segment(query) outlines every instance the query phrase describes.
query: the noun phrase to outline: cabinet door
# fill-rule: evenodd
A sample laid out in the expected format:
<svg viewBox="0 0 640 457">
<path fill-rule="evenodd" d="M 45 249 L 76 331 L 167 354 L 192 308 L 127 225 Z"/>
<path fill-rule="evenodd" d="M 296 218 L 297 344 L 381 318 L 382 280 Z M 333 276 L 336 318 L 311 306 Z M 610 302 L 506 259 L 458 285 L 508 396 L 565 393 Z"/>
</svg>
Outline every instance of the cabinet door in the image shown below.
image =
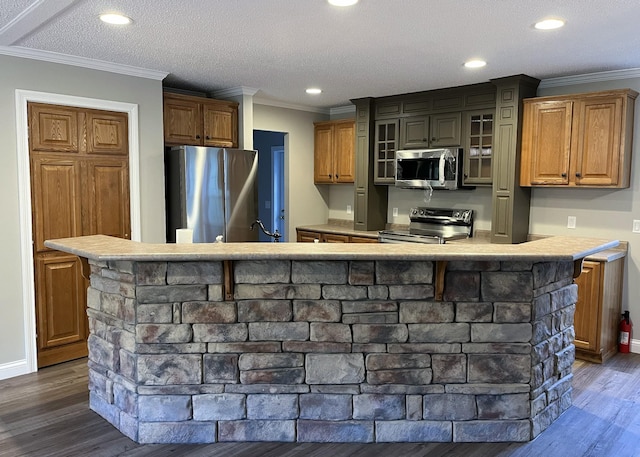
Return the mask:
<svg viewBox="0 0 640 457">
<path fill-rule="evenodd" d="M 578 299 L 574 317 L 575 339 L 575 347 L 590 351 L 595 351 L 599 350 L 599 346 L 601 310 L 601 266 L 599 262 L 585 261 L 584 260 L 581 273 L 574 281 L 578 286 Z"/>
<path fill-rule="evenodd" d="M 357 236 L 351 236 L 350 238 L 350 242 L 355 243 L 378 243 L 378 239 L 376 238 L 365 237 Z"/>
<path fill-rule="evenodd" d="M 355 122 L 351 120 L 343 122 L 336 122 L 334 126 L 334 144 L 333 159 L 335 178 L 335 182 L 344 183 L 353 183 L 355 178 Z"/>
<path fill-rule="evenodd" d="M 314 130 L 314 183 L 319 184 L 325 184 L 334 182 L 333 169 L 333 164 L 334 126 L 329 123 L 316 123 Z"/>
<path fill-rule="evenodd" d="M 618 184 L 619 170 L 621 152 L 621 140 L 623 105 L 622 97 L 592 97 L 576 100 L 574 110 L 574 152 L 576 156 L 576 164 L 574 174 L 576 185 L 605 186 L 614 186 Z"/>
<path fill-rule="evenodd" d="M 493 128 L 494 110 L 470 112 L 465 113 L 464 129 L 465 133 L 464 145 L 464 184 L 483 185 L 490 185 L 492 181 L 493 136 Z"/>
<path fill-rule="evenodd" d="M 29 138 L 31 149 L 35 152 L 45 151 L 50 152 L 58 152 L 77 153 L 79 149 L 78 132 L 78 112 L 72 108 L 48 105 L 34 104 L 30 103 L 28 107 L 29 115 Z"/>
<path fill-rule="evenodd" d="M 429 143 L 432 148 L 452 146 L 461 146 L 461 115 L 460 111 L 455 113 L 448 113 L 432 115 L 430 121 L 430 136 Z"/>
<path fill-rule="evenodd" d="M 375 131 L 374 184 L 395 184 L 395 154 L 398 143 L 399 119 L 384 121 L 375 121 Z"/>
<path fill-rule="evenodd" d="M 205 103 L 202 105 L 204 138 L 202 143 L 206 146 L 229 147 L 237 147 L 237 108 L 231 104 L 223 103 Z"/>
<path fill-rule="evenodd" d="M 569 166 L 572 138 L 572 117 L 573 101 L 562 101 L 525 102 L 523 120 L 522 160 L 521 165 L 521 186 L 540 185 L 567 185 L 569 181 Z"/>
<path fill-rule="evenodd" d="M 322 233 L 322 242 L 331 243 L 348 243 L 349 241 L 349 236 L 347 235 L 333 234 L 324 233 L 323 235 Z"/>
<path fill-rule="evenodd" d="M 411 116 L 413 117 L 403 118 L 400 121 L 400 149 L 423 148 L 429 148 L 429 116 Z"/>
<path fill-rule="evenodd" d="M 202 145 L 202 119 L 201 104 L 191 100 L 186 100 L 165 96 L 164 105 L 164 136 L 166 144 L 183 145 Z"/>
<path fill-rule="evenodd" d="M 126 113 L 117 113 L 94 110 L 89 110 L 86 115 L 87 152 L 90 154 L 98 154 L 119 155 L 124 156 L 128 155 L 128 117 Z"/>
<path fill-rule="evenodd" d="M 297 242 L 315 242 L 315 240 L 318 240 L 318 242 L 321 240 L 322 236 L 319 232 L 297 230 Z"/>
</svg>

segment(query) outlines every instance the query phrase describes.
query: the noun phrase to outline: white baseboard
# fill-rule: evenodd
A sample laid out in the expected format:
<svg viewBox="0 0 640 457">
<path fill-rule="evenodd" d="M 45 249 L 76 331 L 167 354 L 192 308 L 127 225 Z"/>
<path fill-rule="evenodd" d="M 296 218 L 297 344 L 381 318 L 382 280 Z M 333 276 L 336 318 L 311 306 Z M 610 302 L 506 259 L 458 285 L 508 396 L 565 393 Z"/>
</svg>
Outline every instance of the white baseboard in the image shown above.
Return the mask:
<svg viewBox="0 0 640 457">
<path fill-rule="evenodd" d="M 630 352 L 640 354 L 640 340 L 636 339 L 632 339 L 631 342 L 630 348 Z"/>
<path fill-rule="evenodd" d="M 3 364 L 0 364 L 0 380 L 6 379 L 30 373 L 26 359 L 23 360 L 20 360 Z"/>
</svg>

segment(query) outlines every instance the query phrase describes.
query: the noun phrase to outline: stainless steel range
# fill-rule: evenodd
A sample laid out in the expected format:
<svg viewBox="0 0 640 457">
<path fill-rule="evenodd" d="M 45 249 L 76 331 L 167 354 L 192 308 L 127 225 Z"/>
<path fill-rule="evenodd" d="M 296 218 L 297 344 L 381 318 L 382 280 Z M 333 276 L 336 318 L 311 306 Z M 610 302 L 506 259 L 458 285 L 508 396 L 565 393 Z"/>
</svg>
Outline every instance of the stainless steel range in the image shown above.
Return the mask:
<svg viewBox="0 0 640 457">
<path fill-rule="evenodd" d="M 451 240 L 471 237 L 473 228 L 473 210 L 467 209 L 456 209 L 417 207 L 410 210 L 410 222 L 408 230 L 384 230 L 379 232 L 378 240 L 382 243 L 415 243 L 442 244 Z"/>
</svg>

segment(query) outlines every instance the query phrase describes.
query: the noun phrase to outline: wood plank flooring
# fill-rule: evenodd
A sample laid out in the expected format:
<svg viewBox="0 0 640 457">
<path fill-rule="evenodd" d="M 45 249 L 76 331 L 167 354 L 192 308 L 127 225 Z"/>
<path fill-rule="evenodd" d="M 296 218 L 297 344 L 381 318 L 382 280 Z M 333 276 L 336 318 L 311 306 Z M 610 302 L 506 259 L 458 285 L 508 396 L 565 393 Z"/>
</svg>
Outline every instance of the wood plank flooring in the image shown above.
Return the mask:
<svg viewBox="0 0 640 457">
<path fill-rule="evenodd" d="M 535 440 L 529 443 L 453 444 L 449 443 L 365 444 L 221 443 L 202 445 L 139 445 L 128 439 L 88 408 L 87 376 L 86 359 L 71 362 L 43 369 L 36 373 L 0 381 L 0 457 L 37 456 L 55 457 L 170 456 L 211 457 L 425 457 L 437 456 L 458 457 L 583 457 L 640 457 L 640 354 L 619 354 L 602 365 L 578 361 L 574 366 L 574 405 Z"/>
</svg>

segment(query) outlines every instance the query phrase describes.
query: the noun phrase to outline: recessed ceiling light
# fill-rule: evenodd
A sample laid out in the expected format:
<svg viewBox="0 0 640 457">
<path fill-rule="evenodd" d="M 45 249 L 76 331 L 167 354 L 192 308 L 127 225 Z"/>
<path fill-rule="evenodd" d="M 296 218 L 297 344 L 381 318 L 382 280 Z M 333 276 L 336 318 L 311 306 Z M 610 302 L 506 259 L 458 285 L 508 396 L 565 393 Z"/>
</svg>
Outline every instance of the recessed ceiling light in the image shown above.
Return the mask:
<svg viewBox="0 0 640 457">
<path fill-rule="evenodd" d="M 536 23 L 535 23 L 534 27 L 537 29 L 544 30 L 548 30 L 560 28 L 560 27 L 564 26 L 565 22 L 563 20 L 559 19 L 545 19 L 547 20 L 540 21 Z"/>
<path fill-rule="evenodd" d="M 306 93 L 308 94 L 312 94 L 314 95 L 319 94 L 323 91 L 321 89 L 317 88 L 308 88 L 307 90 L 306 88 Z"/>
<path fill-rule="evenodd" d="M 358 2 L 358 0 L 328 0 L 328 3 L 334 6 L 344 7 L 348 6 L 352 6 Z"/>
<path fill-rule="evenodd" d="M 468 68 L 480 68 L 485 66 L 486 65 L 486 61 L 478 59 L 474 59 L 468 61 L 464 63 L 464 66 Z"/>
<path fill-rule="evenodd" d="M 129 24 L 133 21 L 129 17 L 116 13 L 109 13 L 105 14 L 100 14 L 100 18 L 103 22 L 116 25 L 124 25 Z"/>
</svg>

